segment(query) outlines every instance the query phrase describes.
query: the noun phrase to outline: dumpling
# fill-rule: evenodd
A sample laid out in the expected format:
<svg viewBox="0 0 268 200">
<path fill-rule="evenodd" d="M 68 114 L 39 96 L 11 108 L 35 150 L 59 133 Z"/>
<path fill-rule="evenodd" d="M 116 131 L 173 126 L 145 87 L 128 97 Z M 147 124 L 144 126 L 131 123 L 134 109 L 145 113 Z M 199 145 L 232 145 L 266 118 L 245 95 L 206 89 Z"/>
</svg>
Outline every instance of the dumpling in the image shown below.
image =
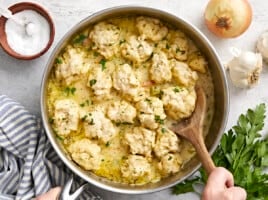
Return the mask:
<svg viewBox="0 0 268 200">
<path fill-rule="evenodd" d="M 193 71 L 187 64 L 187 63 L 174 60 L 171 63 L 172 69 L 172 73 L 174 80 L 178 83 L 176 84 L 182 85 L 187 87 L 187 86 L 191 87 L 194 86 L 198 78 L 198 76 L 197 72 Z"/>
<path fill-rule="evenodd" d="M 141 16 L 136 19 L 137 24 L 136 25 L 137 28 L 139 32 L 143 38 L 151 40 L 155 42 L 162 40 L 166 36 L 168 32 L 168 28 L 161 23 L 160 20 L 153 18 L 149 17 L 145 17 Z"/>
<path fill-rule="evenodd" d="M 187 117 L 191 116 L 191 115 L 195 108 L 196 98 L 196 93 L 194 88 L 188 89 L 187 89 L 183 87 L 168 87 L 170 88 L 163 89 L 162 102 L 163 100 L 164 107 L 166 112 L 168 116 L 175 120 L 180 120 Z"/>
<path fill-rule="evenodd" d="M 73 131 L 75 131 L 78 129 L 79 119 L 79 106 L 74 100 L 68 99 L 63 99 L 61 100 L 56 100 L 54 104 L 55 111 L 54 112 L 54 117 L 55 129 L 58 135 L 65 136 L 69 134 Z"/>
<path fill-rule="evenodd" d="M 83 122 L 85 133 L 86 136 L 90 138 L 97 138 L 105 144 L 115 136 L 117 132 L 112 122 L 107 118 L 105 116 L 101 111 L 92 111 L 94 112 L 89 112 L 88 114 L 83 116 Z"/>
<path fill-rule="evenodd" d="M 81 75 L 83 75 L 87 73 L 91 65 L 86 56 L 86 53 L 82 50 L 78 48 L 73 48 L 69 46 L 68 47 L 62 57 L 58 58 L 59 60 L 60 58 L 61 62 L 56 64 L 55 74 L 57 79 L 58 79 L 63 81 L 68 85 L 75 81 L 79 79 Z"/>
<path fill-rule="evenodd" d="M 100 22 L 94 26 L 92 31 L 91 31 L 89 36 L 90 38 L 93 42 L 94 43 L 93 50 L 96 50 L 103 56 L 107 59 L 111 58 L 113 55 L 117 53 L 118 49 L 120 32 L 120 28 L 112 24 L 105 22 Z"/>
<path fill-rule="evenodd" d="M 132 105 L 127 102 L 123 100 L 121 101 L 115 101 L 111 103 L 108 107 L 107 112 L 107 116 L 113 121 L 117 123 L 133 123 L 136 116 L 136 109 Z"/>
<path fill-rule="evenodd" d="M 101 161 L 101 154 L 100 156 L 101 149 L 98 145 L 92 142 L 88 139 L 81 139 L 83 140 L 76 141 L 73 143 L 68 147 L 68 151 L 69 151 L 73 160 L 87 170 L 95 170 L 99 168 Z"/>
<path fill-rule="evenodd" d="M 125 43 L 121 45 L 121 52 L 124 57 L 134 62 L 135 63 L 141 63 L 149 59 L 151 56 L 153 52 L 153 46 L 149 43 L 141 38 L 138 37 L 134 35 L 133 35 L 129 37 Z"/>
<path fill-rule="evenodd" d="M 130 152 L 133 154 L 137 154 L 146 156 L 150 157 L 151 156 L 152 148 L 154 147 L 155 143 L 155 137 L 156 133 L 153 131 L 146 129 L 142 127 L 135 127 L 132 132 L 128 132 L 125 134 L 125 138 L 126 142 L 130 148 Z"/>
<path fill-rule="evenodd" d="M 166 56 L 170 59 L 174 58 L 180 61 L 186 61 L 188 57 L 188 52 L 189 48 L 188 41 L 184 33 L 181 32 L 177 30 L 176 32 L 172 31 L 168 34 L 165 40 L 161 40 L 161 41 L 157 43 L 157 45 L 156 49 L 159 51 L 163 51 L 168 55 Z"/>
<path fill-rule="evenodd" d="M 164 83 L 170 81 L 172 77 L 171 68 L 171 67 L 167 58 L 166 54 L 162 52 L 160 52 L 154 54 L 152 60 L 152 65 L 150 69 L 150 75 L 152 80 L 157 83 Z"/>
<path fill-rule="evenodd" d="M 113 85 L 114 88 L 119 91 L 124 95 L 126 99 L 131 101 L 132 100 L 136 102 L 143 98 L 145 94 L 144 93 L 143 89 L 140 87 L 140 83 L 130 65 L 126 64 L 122 65 L 118 65 L 112 75 Z"/>
<path fill-rule="evenodd" d="M 207 62 L 203 55 L 199 52 L 195 52 L 189 55 L 188 63 L 191 69 L 202 73 L 206 73 L 207 63 Z"/>
<path fill-rule="evenodd" d="M 162 127 L 162 128 L 157 129 L 157 134 L 156 143 L 154 149 L 154 151 L 157 157 L 160 158 L 169 153 L 174 152 L 172 153 L 179 152 L 180 150 L 179 143 L 180 141 L 176 134 L 171 131 L 167 128 Z"/>
<path fill-rule="evenodd" d="M 188 50 L 188 41 L 186 37 L 183 32 L 175 31 L 177 32 L 172 32 L 174 33 L 170 35 L 170 49 L 169 51 L 171 55 L 172 53 L 172 57 L 176 58 L 178 60 L 183 61 L 187 60 Z"/>
<path fill-rule="evenodd" d="M 143 126 L 150 129 L 154 129 L 158 128 L 161 119 L 163 121 L 166 117 L 163 106 L 163 103 L 159 98 L 155 97 L 148 97 L 140 101 L 136 104 L 136 107 L 138 111 L 138 116 L 140 121 L 142 125 Z"/>
<path fill-rule="evenodd" d="M 100 66 L 95 66 L 90 70 L 88 78 L 87 86 L 91 88 L 96 96 L 106 96 L 110 94 L 110 90 L 112 87 L 112 79 L 110 74 L 103 70 L 102 69 Z"/>
<path fill-rule="evenodd" d="M 151 176 L 152 172 L 151 166 L 147 159 L 145 157 L 138 155 L 129 155 L 126 161 L 122 164 L 121 169 L 122 176 L 134 182 L 136 179 Z"/>
<path fill-rule="evenodd" d="M 166 176 L 178 172 L 180 170 L 182 163 L 182 159 L 179 154 L 178 154 L 169 153 L 160 158 L 162 159 L 160 161 L 158 164 L 158 169 L 162 172 L 160 173 Z"/>
</svg>

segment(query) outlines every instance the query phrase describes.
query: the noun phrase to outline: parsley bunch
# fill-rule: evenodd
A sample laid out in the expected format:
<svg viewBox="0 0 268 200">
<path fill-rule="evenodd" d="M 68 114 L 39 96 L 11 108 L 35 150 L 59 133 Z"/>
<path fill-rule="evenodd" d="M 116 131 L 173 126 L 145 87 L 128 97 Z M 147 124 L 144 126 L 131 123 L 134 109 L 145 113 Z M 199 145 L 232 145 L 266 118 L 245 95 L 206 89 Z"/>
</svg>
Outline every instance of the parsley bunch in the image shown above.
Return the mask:
<svg viewBox="0 0 268 200">
<path fill-rule="evenodd" d="M 235 185 L 242 187 L 247 191 L 247 200 L 268 200 L 268 174 L 263 171 L 268 168 L 268 142 L 267 138 L 262 138 L 260 131 L 264 128 L 265 111 L 266 109 L 265 104 L 260 104 L 254 110 L 248 109 L 247 113 L 240 116 L 236 126 L 233 126 L 231 130 L 224 134 L 218 147 L 212 157 L 216 166 L 221 166 L 226 168 L 233 174 L 235 181 Z M 207 179 L 207 175 L 202 167 L 200 170 L 200 176 L 196 176 L 191 180 L 187 180 L 182 183 L 176 185 L 173 189 L 173 194 L 179 194 L 194 191 L 193 185 L 199 183 L 205 183 Z"/>
</svg>

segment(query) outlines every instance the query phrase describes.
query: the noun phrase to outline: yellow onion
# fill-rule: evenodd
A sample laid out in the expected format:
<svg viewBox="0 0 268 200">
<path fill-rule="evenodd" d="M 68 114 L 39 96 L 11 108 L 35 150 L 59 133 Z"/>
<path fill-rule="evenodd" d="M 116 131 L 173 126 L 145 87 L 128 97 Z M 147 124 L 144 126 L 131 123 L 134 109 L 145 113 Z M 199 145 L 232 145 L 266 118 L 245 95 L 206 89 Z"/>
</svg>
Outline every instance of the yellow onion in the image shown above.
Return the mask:
<svg viewBox="0 0 268 200">
<path fill-rule="evenodd" d="M 205 16 L 205 21 L 207 26 L 209 30 L 219 37 L 226 38 L 231 38 L 236 37 L 240 35 L 247 30 L 251 23 L 252 19 L 252 10 L 250 5 L 247 0 L 210 0 L 206 8 L 204 18 Z"/>
</svg>

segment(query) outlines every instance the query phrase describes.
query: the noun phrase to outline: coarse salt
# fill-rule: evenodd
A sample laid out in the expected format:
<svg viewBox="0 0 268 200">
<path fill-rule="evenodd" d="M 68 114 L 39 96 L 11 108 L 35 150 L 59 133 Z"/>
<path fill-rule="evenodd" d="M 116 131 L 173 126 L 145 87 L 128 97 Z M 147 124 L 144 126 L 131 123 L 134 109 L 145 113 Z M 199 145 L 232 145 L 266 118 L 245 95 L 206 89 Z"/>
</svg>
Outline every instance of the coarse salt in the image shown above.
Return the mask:
<svg viewBox="0 0 268 200">
<path fill-rule="evenodd" d="M 5 30 L 7 37 L 7 41 L 10 47 L 16 52 L 22 55 L 28 55 L 26 56 L 34 55 L 42 51 L 47 45 L 49 41 L 50 37 L 50 28 L 49 24 L 45 18 L 41 15 L 35 11 L 31 10 L 26 10 L 13 14 L 19 19 L 23 21 L 23 25 L 16 23 L 13 19 L 8 19 L 6 23 Z"/>
</svg>

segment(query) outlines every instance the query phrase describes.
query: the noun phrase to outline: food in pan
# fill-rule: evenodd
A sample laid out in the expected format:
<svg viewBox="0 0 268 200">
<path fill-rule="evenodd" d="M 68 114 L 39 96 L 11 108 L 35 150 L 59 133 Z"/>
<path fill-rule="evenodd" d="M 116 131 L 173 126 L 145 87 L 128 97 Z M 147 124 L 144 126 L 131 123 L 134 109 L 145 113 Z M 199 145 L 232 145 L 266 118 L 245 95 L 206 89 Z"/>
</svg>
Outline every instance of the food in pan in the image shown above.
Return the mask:
<svg viewBox="0 0 268 200">
<path fill-rule="evenodd" d="M 155 182 L 180 171 L 184 164 L 192 158 L 195 153 L 194 148 L 185 140 L 171 131 L 169 127 L 173 124 L 190 117 L 195 108 L 196 97 L 195 86 L 200 84 L 206 93 L 208 105 L 206 118 L 205 133 L 207 132 L 213 115 L 214 104 L 213 83 L 206 59 L 194 43 L 181 31 L 158 19 L 144 16 L 125 16 L 102 21 L 86 28 L 73 37 L 57 57 L 48 81 L 47 92 L 47 103 L 51 126 L 58 139 L 59 143 L 63 146 L 70 158 L 82 168 L 115 182 L 138 185 Z"/>
</svg>

